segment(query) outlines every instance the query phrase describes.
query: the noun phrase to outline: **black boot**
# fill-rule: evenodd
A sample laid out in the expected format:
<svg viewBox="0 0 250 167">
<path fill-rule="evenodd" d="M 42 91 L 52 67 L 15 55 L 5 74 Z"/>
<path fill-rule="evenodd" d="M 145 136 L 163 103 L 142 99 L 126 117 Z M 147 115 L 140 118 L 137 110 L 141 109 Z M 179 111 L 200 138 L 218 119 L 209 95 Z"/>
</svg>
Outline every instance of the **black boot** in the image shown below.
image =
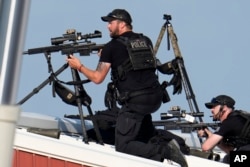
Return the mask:
<svg viewBox="0 0 250 167">
<path fill-rule="evenodd" d="M 180 150 L 180 148 L 178 144 L 175 139 L 172 139 L 165 147 L 165 159 L 168 159 L 173 161 L 181 165 L 181 167 L 188 167 L 188 165 L 186 161 L 185 157 Z"/>
</svg>

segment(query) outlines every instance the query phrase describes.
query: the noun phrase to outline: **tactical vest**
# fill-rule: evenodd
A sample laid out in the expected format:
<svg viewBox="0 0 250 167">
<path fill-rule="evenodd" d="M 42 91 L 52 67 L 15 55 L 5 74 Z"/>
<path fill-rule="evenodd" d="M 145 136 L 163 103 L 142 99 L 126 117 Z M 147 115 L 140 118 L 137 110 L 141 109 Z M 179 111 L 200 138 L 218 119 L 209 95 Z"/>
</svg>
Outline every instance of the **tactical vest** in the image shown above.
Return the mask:
<svg viewBox="0 0 250 167">
<path fill-rule="evenodd" d="M 246 121 L 242 129 L 240 136 L 230 136 L 226 138 L 224 142 L 235 147 L 236 148 L 238 148 L 242 146 L 250 144 L 250 113 L 248 112 L 247 112 L 240 110 L 236 110 L 232 113 L 233 115 L 234 116 L 239 115 L 246 120 Z"/>
<path fill-rule="evenodd" d="M 111 73 L 116 76 L 113 76 L 113 78 L 116 78 L 121 80 L 125 79 L 127 73 L 132 70 L 137 71 L 135 70 L 155 69 L 156 67 L 156 60 L 154 56 L 152 46 L 150 46 L 146 38 L 146 37 L 141 34 L 136 38 L 120 37 L 117 40 L 126 46 L 128 52 L 129 58 L 127 59 L 115 70 Z"/>
</svg>

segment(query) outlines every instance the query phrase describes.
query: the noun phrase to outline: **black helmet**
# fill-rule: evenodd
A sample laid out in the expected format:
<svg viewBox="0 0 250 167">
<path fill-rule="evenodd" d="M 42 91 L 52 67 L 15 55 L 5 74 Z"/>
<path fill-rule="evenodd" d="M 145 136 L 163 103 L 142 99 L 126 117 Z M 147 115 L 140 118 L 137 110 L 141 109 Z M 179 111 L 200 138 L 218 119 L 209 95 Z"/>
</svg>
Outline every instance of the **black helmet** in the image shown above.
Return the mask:
<svg viewBox="0 0 250 167">
<path fill-rule="evenodd" d="M 235 100 L 229 96 L 225 95 L 220 95 L 214 98 L 211 99 L 213 100 L 209 101 L 211 102 L 205 103 L 205 106 L 209 109 L 210 109 L 217 105 L 225 105 L 231 108 L 234 108 L 235 102 Z"/>
<path fill-rule="evenodd" d="M 114 10 L 106 16 L 101 17 L 102 20 L 106 22 L 108 22 L 114 20 L 121 20 L 125 22 L 129 25 L 131 25 L 132 21 L 132 19 L 130 15 L 126 10 L 122 9 L 116 9 Z"/>
</svg>

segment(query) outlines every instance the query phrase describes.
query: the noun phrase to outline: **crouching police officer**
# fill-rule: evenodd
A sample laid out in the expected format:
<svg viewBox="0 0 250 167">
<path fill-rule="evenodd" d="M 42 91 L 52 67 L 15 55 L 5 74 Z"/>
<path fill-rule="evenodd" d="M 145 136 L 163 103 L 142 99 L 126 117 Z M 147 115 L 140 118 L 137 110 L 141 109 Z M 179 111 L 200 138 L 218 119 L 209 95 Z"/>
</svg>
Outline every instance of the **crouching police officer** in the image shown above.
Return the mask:
<svg viewBox="0 0 250 167">
<path fill-rule="evenodd" d="M 230 151 L 242 150 L 243 151 L 250 151 L 250 114 L 246 112 L 239 110 L 234 110 L 235 100 L 229 96 L 225 95 L 219 95 L 211 100 L 211 101 L 205 104 L 206 107 L 211 110 L 212 115 L 214 120 L 217 120 L 221 122 L 220 127 L 214 132 L 212 132 L 206 128 L 206 129 L 198 131 L 198 135 L 202 137 L 203 135 L 207 138 L 202 145 L 202 151 L 208 151 L 212 149 L 217 146 L 221 149 L 227 153 L 227 154 L 222 161 L 226 163 L 230 163 L 229 155 Z"/>
<path fill-rule="evenodd" d="M 93 82 L 98 84 L 102 82 L 111 68 L 111 78 L 116 90 L 117 98 L 121 106 L 121 108 L 118 113 L 116 124 L 115 147 L 117 151 L 134 155 L 159 161 L 163 161 L 165 158 L 175 161 L 185 167 L 187 166 L 185 159 L 174 141 L 165 146 L 148 143 L 142 140 L 140 135 L 142 122 L 145 116 L 155 112 L 161 105 L 163 97 L 163 91 L 156 75 L 156 61 L 153 53 L 153 49 L 151 40 L 142 34 L 136 33 L 132 31 L 132 20 L 130 15 L 125 9 L 115 9 L 106 16 L 100 17 L 104 22 L 108 22 L 108 27 L 111 39 L 104 47 L 101 52 L 99 63 L 96 70 L 91 70 L 81 64 L 79 59 L 72 55 L 68 60 L 70 67 L 77 69 Z M 147 125 L 153 124 L 151 119 L 147 119 Z"/>
</svg>

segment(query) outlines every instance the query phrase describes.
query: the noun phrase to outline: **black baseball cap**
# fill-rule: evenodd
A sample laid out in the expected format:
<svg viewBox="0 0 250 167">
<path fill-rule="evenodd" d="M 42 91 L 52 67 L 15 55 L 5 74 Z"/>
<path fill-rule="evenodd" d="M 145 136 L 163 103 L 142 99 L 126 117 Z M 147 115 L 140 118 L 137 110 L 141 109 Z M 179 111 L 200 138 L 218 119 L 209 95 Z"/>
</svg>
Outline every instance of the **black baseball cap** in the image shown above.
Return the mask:
<svg viewBox="0 0 250 167">
<path fill-rule="evenodd" d="M 213 99 L 209 102 L 205 103 L 205 106 L 209 109 L 210 109 L 217 105 L 226 105 L 231 108 L 234 108 L 235 102 L 235 100 L 229 96 L 225 95 L 219 95 L 219 96 L 212 98 Z"/>
<path fill-rule="evenodd" d="M 126 10 L 122 9 L 114 9 L 113 11 L 106 16 L 101 17 L 102 20 L 106 22 L 109 22 L 115 20 L 120 20 L 125 22 L 130 25 L 131 25 L 132 21 L 132 19 L 130 15 Z"/>
</svg>

